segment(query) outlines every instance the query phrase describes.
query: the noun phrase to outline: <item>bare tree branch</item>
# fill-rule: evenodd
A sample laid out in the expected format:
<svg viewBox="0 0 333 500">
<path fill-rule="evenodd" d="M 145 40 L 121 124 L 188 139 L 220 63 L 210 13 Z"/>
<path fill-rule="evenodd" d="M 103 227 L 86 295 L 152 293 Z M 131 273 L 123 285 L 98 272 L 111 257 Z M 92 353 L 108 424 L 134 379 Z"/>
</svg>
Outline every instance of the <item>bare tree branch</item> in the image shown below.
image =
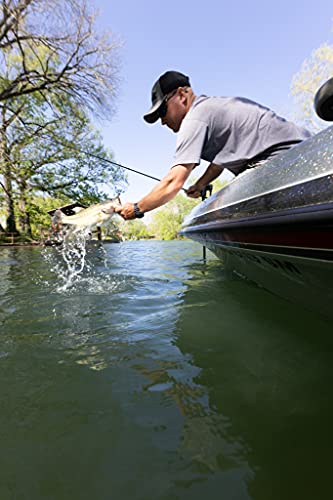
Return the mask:
<svg viewBox="0 0 333 500">
<path fill-rule="evenodd" d="M 108 35 L 100 36 L 96 34 L 95 17 L 89 10 L 85 0 L 2 0 L 2 16 L 0 20 L 0 49 L 3 48 L 2 56 L 3 60 L 14 55 L 20 61 L 7 77 L 0 76 L 0 102 L 36 92 L 49 91 L 62 92 L 75 100 L 78 104 L 95 111 L 104 106 L 110 107 L 118 84 L 118 70 L 117 49 L 119 45 Z"/>
</svg>

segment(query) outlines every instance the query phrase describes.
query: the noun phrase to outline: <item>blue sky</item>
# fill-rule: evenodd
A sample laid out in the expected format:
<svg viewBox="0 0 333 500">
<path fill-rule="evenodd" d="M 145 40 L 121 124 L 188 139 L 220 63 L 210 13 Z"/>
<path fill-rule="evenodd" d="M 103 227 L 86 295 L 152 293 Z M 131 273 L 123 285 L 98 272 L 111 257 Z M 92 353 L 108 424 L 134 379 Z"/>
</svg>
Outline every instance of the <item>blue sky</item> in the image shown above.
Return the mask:
<svg viewBox="0 0 333 500">
<path fill-rule="evenodd" d="M 333 0 L 295 0 L 272 2 L 266 0 L 208 1 L 198 3 L 172 0 L 163 3 L 150 0 L 133 1 L 91 0 L 100 13 L 97 23 L 101 30 L 110 30 L 124 43 L 118 53 L 121 64 L 120 74 L 121 80 L 119 94 L 115 102 L 116 112 L 109 117 L 111 121 L 96 125 L 101 129 L 105 145 L 113 151 L 115 161 L 160 178 L 168 171 L 174 152 L 176 135 L 158 122 L 155 126 L 146 124 L 141 116 L 150 106 L 150 92 L 154 82 L 165 70 L 176 69 L 190 76 L 195 94 L 241 96 L 250 98 L 270 107 L 286 118 L 291 115 L 293 102 L 289 95 L 292 77 L 300 68 L 303 61 L 310 56 L 311 52 L 324 42 L 333 43 Z M 121 201 L 137 201 L 155 186 L 155 182 L 135 174 L 128 174 L 129 186 Z M 196 169 L 198 175 L 204 170 L 204 164 Z"/>
</svg>

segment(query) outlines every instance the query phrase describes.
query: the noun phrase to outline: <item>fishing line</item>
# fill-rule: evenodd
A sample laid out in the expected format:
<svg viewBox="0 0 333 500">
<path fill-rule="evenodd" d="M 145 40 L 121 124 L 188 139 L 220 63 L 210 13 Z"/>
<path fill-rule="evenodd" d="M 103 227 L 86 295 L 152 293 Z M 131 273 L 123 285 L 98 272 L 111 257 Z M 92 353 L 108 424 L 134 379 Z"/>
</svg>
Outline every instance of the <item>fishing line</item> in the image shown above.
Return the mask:
<svg viewBox="0 0 333 500">
<path fill-rule="evenodd" d="M 113 165 L 124 169 L 149 178 L 158 182 L 161 182 L 161 179 L 139 171 L 121 164 L 98 155 L 79 149 L 73 146 L 71 146 L 67 144 L 66 146 L 75 151 L 105 162 L 109 163 Z M 1 181 L 0 183 L 7 195 L 8 193 Z M 184 188 L 180 188 L 186 193 L 188 191 Z M 57 141 L 60 145 L 64 146 L 65 145 L 61 143 Z"/>
<path fill-rule="evenodd" d="M 135 173 L 146 177 L 161 183 L 161 179 L 139 171 L 129 167 L 123 165 L 116 162 L 95 154 L 82 150 L 75 148 L 77 147 L 71 146 L 67 146 L 71 149 L 72 149 L 77 152 L 82 153 L 86 155 L 111 164 L 118 167 L 128 170 Z M 181 189 L 187 194 L 187 190 L 184 188 Z"/>
</svg>

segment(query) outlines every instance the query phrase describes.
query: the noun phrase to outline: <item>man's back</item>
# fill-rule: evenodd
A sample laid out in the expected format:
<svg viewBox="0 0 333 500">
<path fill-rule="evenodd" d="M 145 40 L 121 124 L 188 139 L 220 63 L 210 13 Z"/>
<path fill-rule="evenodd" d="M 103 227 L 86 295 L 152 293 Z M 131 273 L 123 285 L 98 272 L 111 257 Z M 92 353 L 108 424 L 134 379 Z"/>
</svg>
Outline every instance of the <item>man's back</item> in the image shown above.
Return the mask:
<svg viewBox="0 0 333 500">
<path fill-rule="evenodd" d="M 267 150 L 283 145 L 293 144 L 308 138 L 311 134 L 306 130 L 278 116 L 270 109 L 248 99 L 239 97 L 213 97 L 199 96 L 194 101 L 190 109 L 182 122 L 177 138 L 177 147 L 174 164 L 181 163 L 199 163 L 201 159 L 228 168 L 236 174 L 247 164 Z"/>
</svg>

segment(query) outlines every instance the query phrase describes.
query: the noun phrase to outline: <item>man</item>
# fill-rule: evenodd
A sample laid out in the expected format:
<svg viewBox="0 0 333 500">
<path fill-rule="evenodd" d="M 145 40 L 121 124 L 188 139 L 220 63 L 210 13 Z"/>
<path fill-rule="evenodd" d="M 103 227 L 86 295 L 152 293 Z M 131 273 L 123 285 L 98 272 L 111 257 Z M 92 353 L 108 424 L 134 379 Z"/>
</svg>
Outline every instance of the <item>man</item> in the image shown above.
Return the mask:
<svg viewBox="0 0 333 500">
<path fill-rule="evenodd" d="M 195 96 L 188 77 L 176 71 L 166 71 L 155 83 L 152 89 L 152 107 L 144 116 L 145 121 L 153 123 L 160 119 L 161 123 L 177 133 L 177 143 L 174 161 L 169 172 L 152 191 L 136 203 L 127 203 L 117 211 L 125 220 L 143 217 L 144 213 L 163 205 L 172 199 L 180 190 L 194 168 L 199 164 L 201 159 L 211 162 L 206 171 L 194 185 L 187 189 L 187 196 L 198 197 L 202 189 L 221 174 L 225 167 L 236 175 L 248 169 L 259 165 L 311 136 L 309 132 L 278 116 L 271 110 L 257 103 L 244 98 Z"/>
</svg>

